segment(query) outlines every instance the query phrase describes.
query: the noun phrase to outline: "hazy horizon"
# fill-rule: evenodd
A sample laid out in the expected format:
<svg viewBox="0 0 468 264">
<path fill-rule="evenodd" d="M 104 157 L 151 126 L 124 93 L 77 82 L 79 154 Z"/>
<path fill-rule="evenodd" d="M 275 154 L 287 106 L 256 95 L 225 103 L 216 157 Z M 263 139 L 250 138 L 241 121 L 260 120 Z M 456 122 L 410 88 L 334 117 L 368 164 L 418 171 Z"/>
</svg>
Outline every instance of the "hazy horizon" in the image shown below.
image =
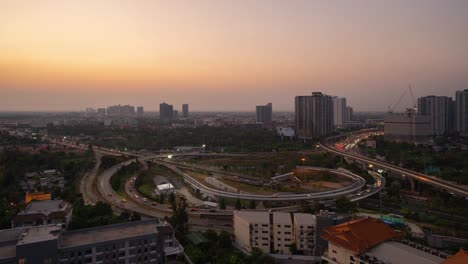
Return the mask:
<svg viewBox="0 0 468 264">
<path fill-rule="evenodd" d="M 0 111 L 76 111 L 119 104 L 141 105 L 150 111 L 157 111 L 161 102 L 173 104 L 180 111 L 182 103 L 190 103 L 190 111 L 254 111 L 256 105 L 272 102 L 274 111 L 294 111 L 294 96 L 311 94 L 314 90 L 346 98 L 355 111 L 372 112 L 385 112 L 388 106 L 394 104 L 411 83 L 416 97 L 430 95 L 454 96 L 457 90 L 468 89 L 468 1 L 459 0 L 337 1 L 276 0 L 238 1 L 126 1 L 64 1 L 0 1 Z M 411 105 L 411 99 L 408 94 L 400 103 L 400 110 Z"/>
</svg>

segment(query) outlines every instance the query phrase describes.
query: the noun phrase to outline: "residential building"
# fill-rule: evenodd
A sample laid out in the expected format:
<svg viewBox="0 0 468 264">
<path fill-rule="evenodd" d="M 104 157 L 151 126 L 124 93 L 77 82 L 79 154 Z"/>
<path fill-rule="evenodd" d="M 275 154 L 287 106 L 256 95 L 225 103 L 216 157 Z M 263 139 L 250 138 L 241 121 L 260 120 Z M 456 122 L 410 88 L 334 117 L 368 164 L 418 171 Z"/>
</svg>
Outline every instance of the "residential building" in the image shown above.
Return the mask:
<svg viewBox="0 0 468 264">
<path fill-rule="evenodd" d="M 349 122 L 354 121 L 354 111 L 352 107 L 347 106 L 346 109 L 346 122 Z"/>
<path fill-rule="evenodd" d="M 97 114 L 100 116 L 105 116 L 106 114 L 106 109 L 104 108 L 98 108 L 97 110 Z"/>
<path fill-rule="evenodd" d="M 183 104 L 182 107 L 182 117 L 184 118 L 188 118 L 189 114 L 189 105 L 187 104 Z"/>
<path fill-rule="evenodd" d="M 380 263 L 385 264 L 396 263 L 429 264 L 442 263 L 444 259 L 442 258 L 443 254 L 437 250 L 427 249 L 415 244 L 409 242 L 403 243 L 398 240 L 403 234 L 395 231 L 380 219 L 366 218 L 361 218 L 335 226 L 328 227 L 322 237 L 328 241 L 328 250 L 322 258 L 329 263 L 338 264 L 365 264 Z M 417 249 L 422 248 L 423 250 Z"/>
<path fill-rule="evenodd" d="M 164 263 L 165 259 L 173 257 L 183 252 L 182 248 L 174 237 L 174 233 L 171 227 L 156 220 L 147 220 L 69 231 L 65 231 L 57 226 L 47 226 L 0 230 L 0 263 L 49 263 L 53 264 L 64 263 Z"/>
<path fill-rule="evenodd" d="M 314 251 L 315 247 L 315 241 L 317 222 L 316 216 L 311 214 L 297 213 L 293 214 L 294 220 L 294 241 L 296 245 L 297 250 L 302 251 L 307 255 L 312 255 Z"/>
<path fill-rule="evenodd" d="M 271 241 L 270 236 L 270 214 L 267 212 L 239 211 L 234 211 L 233 220 L 234 225 L 233 225 L 235 237 L 235 242 L 244 250 L 249 252 L 253 250 L 251 249 L 257 248 L 261 250 L 265 253 L 270 253 L 270 245 Z"/>
<path fill-rule="evenodd" d="M 256 108 L 256 122 L 259 123 L 266 124 L 270 124 L 272 121 L 272 103 L 269 103 L 265 105 L 257 105 Z"/>
<path fill-rule="evenodd" d="M 235 241 L 242 249 L 250 252 L 254 248 L 258 248 L 267 253 L 273 253 L 287 255 L 293 254 L 290 249 L 291 244 L 296 243 L 296 248 L 306 255 L 312 255 L 315 249 L 316 233 L 316 223 L 314 215 L 297 213 L 293 214 L 278 212 L 240 211 L 234 211 L 234 229 Z"/>
<path fill-rule="evenodd" d="M 463 264 L 468 263 L 468 251 L 466 251 L 462 249 L 460 249 L 456 254 L 447 258 L 448 259 L 444 261 L 443 264 Z"/>
<path fill-rule="evenodd" d="M 319 138 L 327 135 L 333 131 L 333 104 L 332 97 L 321 93 L 322 92 L 315 92 L 310 96 L 296 96 L 295 101 L 295 109 L 296 131 L 297 136 L 302 139 L 308 139 Z"/>
<path fill-rule="evenodd" d="M 432 130 L 434 135 L 442 135 L 449 131 L 453 129 L 454 119 L 454 103 L 452 98 L 444 96 L 434 96 L 430 96 L 422 97 L 418 99 L 418 114 L 422 115 L 426 115 L 430 116 Z"/>
<path fill-rule="evenodd" d="M 110 106 L 107 109 L 107 115 L 112 116 L 133 116 L 135 113 L 135 107 L 130 105 L 122 105 L 118 104 L 120 105 Z"/>
<path fill-rule="evenodd" d="M 160 120 L 163 122 L 167 122 L 173 119 L 174 113 L 173 106 L 164 102 L 160 104 L 160 112 L 159 110 L 160 116 Z"/>
<path fill-rule="evenodd" d="M 456 130 L 461 134 L 464 135 L 468 135 L 468 89 L 464 89 L 466 90 L 456 92 L 455 111 L 456 123 L 455 121 L 456 126 Z"/>
<path fill-rule="evenodd" d="M 337 128 L 342 128 L 346 126 L 347 107 L 346 98 L 333 97 L 333 123 L 336 129 Z"/>
<path fill-rule="evenodd" d="M 142 117 L 144 114 L 144 107 L 142 106 L 138 106 L 137 109 L 137 115 L 138 117 Z"/>
<path fill-rule="evenodd" d="M 48 225 L 52 224 L 56 225 L 60 224 L 61 225 L 67 226 L 71 220 L 72 216 L 72 205 L 65 201 L 61 200 L 45 200 L 41 201 L 31 201 L 24 210 L 20 211 L 12 220 L 12 228 L 17 227 Z"/>
<path fill-rule="evenodd" d="M 292 224 L 291 213 L 275 212 L 271 215 L 273 216 L 272 226 L 273 248 L 275 253 L 282 254 L 291 254 L 290 247 L 294 242 L 293 228 Z"/>
<path fill-rule="evenodd" d="M 385 116 L 384 121 L 384 136 L 385 140 L 390 141 L 405 142 L 409 143 L 426 144 L 431 142 L 432 134 L 431 117 L 428 115 L 422 115 L 418 114 L 412 109 L 408 109 L 406 113 L 389 113 Z"/>
</svg>

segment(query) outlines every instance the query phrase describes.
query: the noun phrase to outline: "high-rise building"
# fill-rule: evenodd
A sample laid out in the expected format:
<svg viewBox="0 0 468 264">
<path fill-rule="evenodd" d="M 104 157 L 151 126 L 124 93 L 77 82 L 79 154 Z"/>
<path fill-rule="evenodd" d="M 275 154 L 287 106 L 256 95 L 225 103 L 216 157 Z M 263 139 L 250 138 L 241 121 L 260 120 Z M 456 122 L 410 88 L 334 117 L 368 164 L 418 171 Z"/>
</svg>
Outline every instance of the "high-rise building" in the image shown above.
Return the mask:
<svg viewBox="0 0 468 264">
<path fill-rule="evenodd" d="M 296 134 L 300 138 L 305 139 L 309 139 L 322 137 L 332 132 L 333 130 L 333 104 L 332 97 L 321 93 L 322 92 L 315 92 L 310 96 L 296 96 L 295 101 Z"/>
<path fill-rule="evenodd" d="M 466 90 L 456 92 L 455 113 L 456 120 L 455 125 L 456 123 L 456 130 L 461 133 L 459 134 L 464 134 L 464 135 L 468 134 L 468 89 L 464 89 Z"/>
<path fill-rule="evenodd" d="M 173 106 L 168 104 L 164 102 L 160 104 L 160 120 L 163 122 L 167 122 L 173 119 L 174 112 L 173 107 Z"/>
<path fill-rule="evenodd" d="M 135 107 L 130 105 L 116 105 L 114 106 L 109 106 L 107 110 L 107 115 L 114 116 L 131 116 L 135 114 Z"/>
<path fill-rule="evenodd" d="M 431 122 L 432 130 L 434 135 L 442 135 L 448 131 L 453 130 L 454 112 L 454 104 L 452 98 L 444 96 L 426 96 L 418 99 L 418 113 L 422 115 L 427 115 L 431 117 Z"/>
<path fill-rule="evenodd" d="M 431 126 L 431 120 L 430 116 L 417 114 L 414 109 L 409 109 L 404 113 L 389 113 L 385 115 L 384 122 L 384 136 L 385 140 L 390 141 L 424 144 L 430 143 L 433 134 Z"/>
<path fill-rule="evenodd" d="M 342 128 L 346 126 L 346 113 L 347 107 L 346 98 L 333 97 L 333 122 L 335 127 L 338 128 Z"/>
<path fill-rule="evenodd" d="M 259 123 L 268 124 L 272 122 L 272 103 L 269 103 L 265 105 L 257 105 L 256 108 L 256 122 Z"/>
<path fill-rule="evenodd" d="M 354 111 L 352 107 L 347 106 L 346 109 L 346 122 L 349 122 L 354 120 Z"/>
<path fill-rule="evenodd" d="M 182 107 L 182 114 L 183 118 L 188 118 L 189 112 L 189 105 L 187 104 L 183 104 Z"/>
<path fill-rule="evenodd" d="M 137 115 L 138 117 L 142 117 L 144 113 L 144 108 L 143 106 L 139 106 L 138 108 L 137 106 Z"/>
<path fill-rule="evenodd" d="M 100 116 L 105 116 L 106 114 L 106 109 L 104 108 L 98 108 L 97 110 L 97 114 Z"/>
</svg>

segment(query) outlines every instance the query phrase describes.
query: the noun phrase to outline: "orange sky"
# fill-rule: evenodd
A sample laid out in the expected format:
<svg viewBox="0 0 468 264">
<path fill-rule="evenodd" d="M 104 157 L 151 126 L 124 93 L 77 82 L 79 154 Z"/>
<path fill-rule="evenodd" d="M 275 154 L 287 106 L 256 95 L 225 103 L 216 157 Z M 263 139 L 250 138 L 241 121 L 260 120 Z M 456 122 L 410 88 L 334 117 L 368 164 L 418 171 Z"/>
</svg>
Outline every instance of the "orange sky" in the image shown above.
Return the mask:
<svg viewBox="0 0 468 264">
<path fill-rule="evenodd" d="M 359 1 L 282 1 L 278 0 L 230 1 L 144 1 L 117 0 L 83 1 L 52 0 L 32 1 L 12 0 L 0 2 L 0 94 L 0 110 L 76 110 L 113 104 L 127 104 L 143 105 L 148 109 L 156 109 L 162 100 L 178 105 L 187 101 L 196 110 L 254 110 L 254 105 L 271 101 L 277 110 L 292 110 L 294 95 L 308 94 L 316 90 L 347 97 L 350 104 L 361 110 L 384 110 L 396 100 L 408 83 L 414 83 L 417 95 L 436 94 L 453 95 L 455 90 L 468 89 L 468 34 L 467 27 L 468 1 Z"/>
</svg>

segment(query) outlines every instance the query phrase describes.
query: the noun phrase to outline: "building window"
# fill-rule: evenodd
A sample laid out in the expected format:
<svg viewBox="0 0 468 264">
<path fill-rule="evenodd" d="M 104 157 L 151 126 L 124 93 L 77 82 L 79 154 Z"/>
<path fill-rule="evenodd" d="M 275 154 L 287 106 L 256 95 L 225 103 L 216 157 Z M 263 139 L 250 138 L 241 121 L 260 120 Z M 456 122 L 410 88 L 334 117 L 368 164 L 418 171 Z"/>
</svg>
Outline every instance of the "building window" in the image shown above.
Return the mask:
<svg viewBox="0 0 468 264">
<path fill-rule="evenodd" d="M 52 262 L 52 261 L 51 257 L 48 257 L 44 259 L 44 264 L 51 264 Z"/>
<path fill-rule="evenodd" d="M 21 264 L 26 264 L 27 263 L 26 258 L 22 258 L 20 259 L 19 259 L 18 263 Z"/>
<path fill-rule="evenodd" d="M 337 252 L 336 250 L 332 250 L 332 251 L 335 255 Z"/>
</svg>

